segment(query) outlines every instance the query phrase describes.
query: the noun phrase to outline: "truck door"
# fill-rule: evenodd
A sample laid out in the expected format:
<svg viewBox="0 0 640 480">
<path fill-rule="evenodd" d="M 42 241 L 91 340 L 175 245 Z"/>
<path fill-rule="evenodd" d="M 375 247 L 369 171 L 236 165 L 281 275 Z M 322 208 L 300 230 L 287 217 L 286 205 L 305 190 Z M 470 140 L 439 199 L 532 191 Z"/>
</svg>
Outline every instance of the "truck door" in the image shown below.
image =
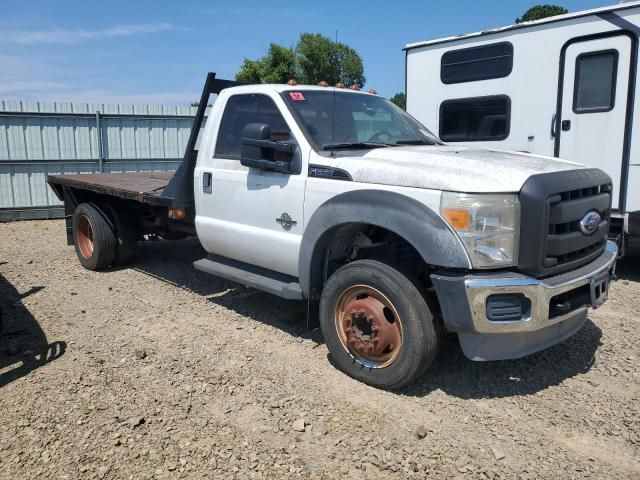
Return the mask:
<svg viewBox="0 0 640 480">
<path fill-rule="evenodd" d="M 306 165 L 302 170 L 303 174 L 293 174 L 264 171 L 244 166 L 240 164 L 241 134 L 244 126 L 250 123 L 262 123 L 271 125 L 271 139 L 275 141 L 295 141 L 291 129 L 272 98 L 266 94 L 234 94 L 228 99 L 219 125 L 211 171 L 211 183 L 207 194 L 202 194 L 202 208 L 198 215 L 198 234 L 206 250 L 212 253 L 298 277 L 298 255 L 303 229 L 303 211 Z M 297 160 L 302 162 L 302 152 L 299 146 L 295 154 L 301 157 Z"/>
<path fill-rule="evenodd" d="M 556 156 L 602 169 L 609 174 L 613 182 L 613 209 L 620 209 L 624 207 L 620 200 L 623 175 L 625 148 L 625 135 L 627 120 L 627 102 L 629 94 L 629 72 L 631 64 L 632 45 L 629 37 L 624 34 L 602 38 L 572 43 L 566 48 L 562 83 L 562 95 L 555 129 L 556 137 Z"/>
</svg>

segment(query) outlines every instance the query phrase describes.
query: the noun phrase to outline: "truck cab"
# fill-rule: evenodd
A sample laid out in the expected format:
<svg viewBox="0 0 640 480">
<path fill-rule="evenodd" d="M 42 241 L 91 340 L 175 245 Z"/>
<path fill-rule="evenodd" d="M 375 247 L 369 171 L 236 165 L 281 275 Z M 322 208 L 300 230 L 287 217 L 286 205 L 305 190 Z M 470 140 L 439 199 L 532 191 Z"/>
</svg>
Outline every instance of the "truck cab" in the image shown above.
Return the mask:
<svg viewBox="0 0 640 480">
<path fill-rule="evenodd" d="M 158 195 L 111 199 L 101 190 L 92 205 L 112 218 L 111 226 L 92 230 L 92 255 L 102 235 L 114 235 L 116 253 L 124 236 L 117 225 L 133 224 L 131 216 L 138 218 L 137 239 L 156 229 L 186 228 L 189 223 L 208 255 L 194 264 L 197 269 L 290 299 L 308 301 L 312 318 L 316 314 L 334 365 L 353 377 L 377 387 L 394 389 L 407 385 L 424 372 L 436 356 L 443 331 L 457 332 L 463 352 L 472 360 L 516 359 L 563 341 L 583 327 L 589 307 L 597 308 L 606 300 L 617 257 L 617 245 L 607 240 L 611 211 L 611 179 L 602 171 L 559 159 L 521 153 L 446 145 L 410 115 L 378 95 L 344 88 L 294 85 L 230 85 L 220 90 L 202 131 L 199 151 L 194 148 L 208 96 L 203 96 L 183 165 Z M 81 217 L 88 214 L 89 191 L 99 191 L 97 179 L 84 188 L 57 177 L 48 181 Z M 71 213 L 71 236 L 81 261 L 86 238 L 76 234 L 84 224 Z M 66 196 L 60 185 L 72 190 Z"/>
</svg>

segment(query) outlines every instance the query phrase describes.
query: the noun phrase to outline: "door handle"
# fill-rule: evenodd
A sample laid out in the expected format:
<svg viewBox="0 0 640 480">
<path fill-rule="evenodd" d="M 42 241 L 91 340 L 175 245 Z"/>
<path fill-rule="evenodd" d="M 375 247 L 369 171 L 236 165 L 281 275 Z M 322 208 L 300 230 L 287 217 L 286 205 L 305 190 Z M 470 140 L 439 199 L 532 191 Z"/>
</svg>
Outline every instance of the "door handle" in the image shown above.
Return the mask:
<svg viewBox="0 0 640 480">
<path fill-rule="evenodd" d="M 211 172 L 204 172 L 203 177 L 203 192 L 209 194 L 213 193 L 212 192 L 212 176 Z"/>
<path fill-rule="evenodd" d="M 551 137 L 554 138 L 556 137 L 556 121 L 557 115 L 555 112 L 552 117 L 551 128 Z"/>
<path fill-rule="evenodd" d="M 569 131 L 571 128 L 571 120 L 563 120 L 561 123 L 561 127 L 562 131 Z"/>
</svg>

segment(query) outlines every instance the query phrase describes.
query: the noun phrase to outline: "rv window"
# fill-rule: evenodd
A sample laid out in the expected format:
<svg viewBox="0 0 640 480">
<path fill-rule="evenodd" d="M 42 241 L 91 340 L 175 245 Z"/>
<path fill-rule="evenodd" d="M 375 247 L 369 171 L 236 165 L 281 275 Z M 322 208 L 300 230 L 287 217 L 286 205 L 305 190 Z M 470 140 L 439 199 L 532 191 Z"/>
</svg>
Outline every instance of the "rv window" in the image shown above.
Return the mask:
<svg viewBox="0 0 640 480">
<path fill-rule="evenodd" d="M 614 109 L 618 53 L 615 49 L 598 52 L 592 52 L 579 55 L 576 60 L 575 82 L 573 107 L 574 113 L 585 113 L 606 112 Z"/>
<path fill-rule="evenodd" d="M 439 133 L 441 140 L 451 142 L 480 141 L 490 141 L 503 140 L 508 137 L 510 128 L 510 99 L 506 95 L 449 100 L 442 103 L 440 109 Z"/>
<path fill-rule="evenodd" d="M 451 84 L 474 81 L 506 77 L 511 73 L 513 65 L 513 45 L 507 42 L 445 52 L 441 59 L 441 81 L 445 84 Z"/>
</svg>

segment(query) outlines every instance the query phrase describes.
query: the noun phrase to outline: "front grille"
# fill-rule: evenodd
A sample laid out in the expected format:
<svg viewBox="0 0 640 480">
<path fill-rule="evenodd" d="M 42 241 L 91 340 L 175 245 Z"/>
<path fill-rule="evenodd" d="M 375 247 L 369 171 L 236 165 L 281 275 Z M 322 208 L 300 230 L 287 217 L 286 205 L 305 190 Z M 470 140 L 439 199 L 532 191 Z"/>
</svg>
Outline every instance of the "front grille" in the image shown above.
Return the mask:
<svg viewBox="0 0 640 480">
<path fill-rule="evenodd" d="M 597 258 L 605 248 L 609 227 L 611 211 L 611 179 L 599 169 L 579 169 L 535 175 L 529 178 L 520 191 L 521 211 L 522 215 L 518 271 L 540 278 L 559 274 L 579 267 Z M 586 235 L 581 231 L 580 223 L 586 214 L 595 211 L 601 215 L 599 227 L 592 235 Z"/>
<path fill-rule="evenodd" d="M 611 184 L 603 184 L 554 194 L 548 199 L 549 211 L 548 216 L 549 220 L 545 256 L 543 262 L 544 267 L 554 267 L 578 262 L 584 259 L 590 260 L 602 252 L 605 246 L 609 225 L 611 198 Z M 601 217 L 599 228 L 591 235 L 584 235 L 580 228 L 580 221 L 588 212 L 596 211 Z"/>
</svg>

